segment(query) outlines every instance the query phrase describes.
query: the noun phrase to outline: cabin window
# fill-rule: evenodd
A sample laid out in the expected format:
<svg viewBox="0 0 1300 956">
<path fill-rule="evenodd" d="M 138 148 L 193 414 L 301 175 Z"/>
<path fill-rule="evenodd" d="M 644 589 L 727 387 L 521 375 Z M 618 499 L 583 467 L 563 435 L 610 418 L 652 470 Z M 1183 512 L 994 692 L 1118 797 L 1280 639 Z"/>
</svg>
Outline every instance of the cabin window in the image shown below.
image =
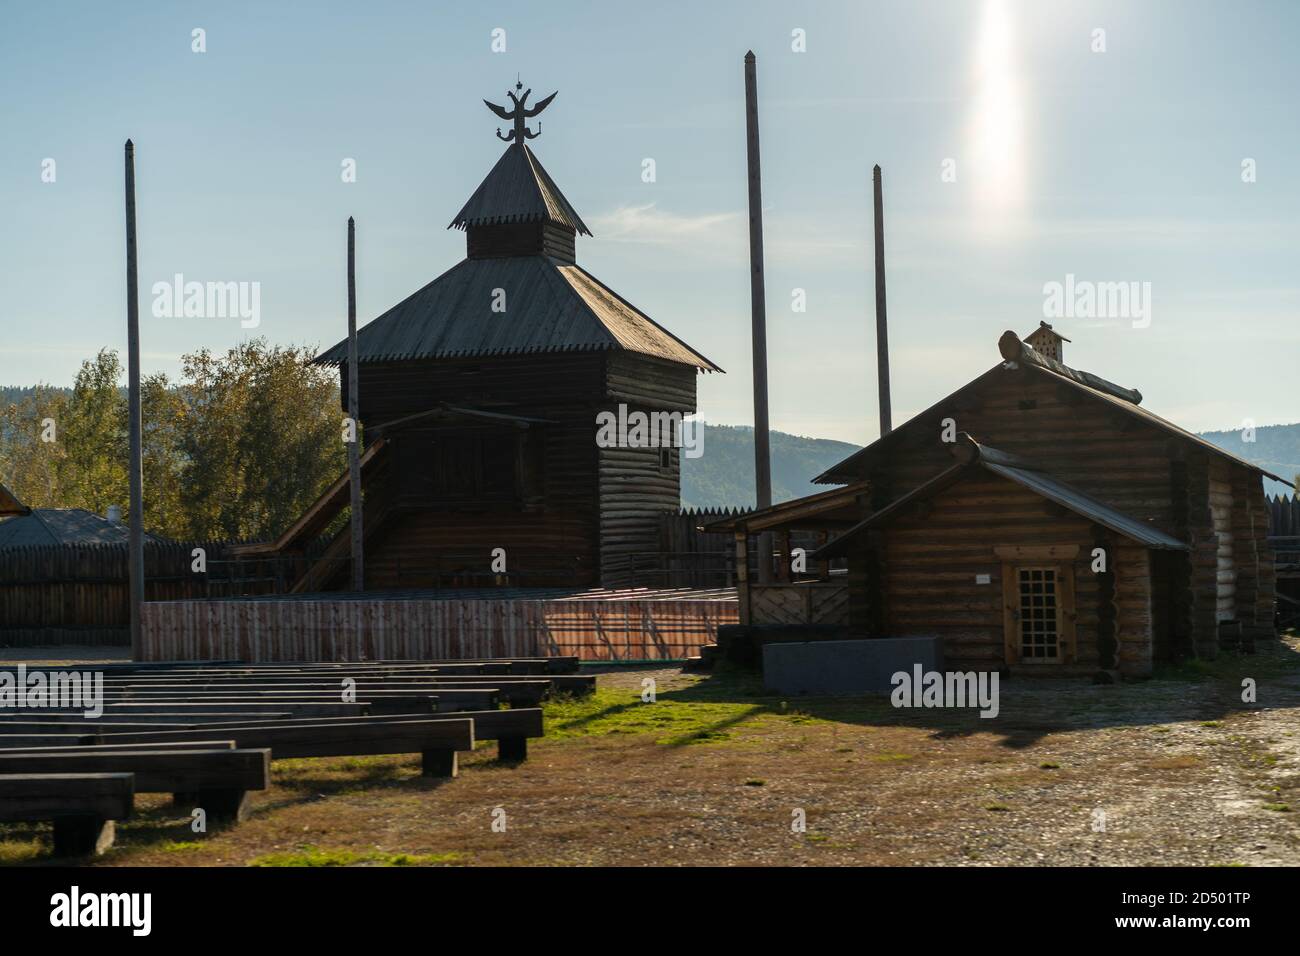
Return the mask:
<svg viewBox="0 0 1300 956">
<path fill-rule="evenodd" d="M 665 474 L 671 473 L 672 467 L 672 452 L 670 448 L 661 448 L 659 451 L 659 467 L 661 472 Z"/>
<path fill-rule="evenodd" d="M 1019 602 L 1020 658 L 1026 660 L 1059 660 L 1060 608 L 1058 600 L 1057 573 L 1055 567 L 1017 568 L 1017 579 Z"/>
</svg>

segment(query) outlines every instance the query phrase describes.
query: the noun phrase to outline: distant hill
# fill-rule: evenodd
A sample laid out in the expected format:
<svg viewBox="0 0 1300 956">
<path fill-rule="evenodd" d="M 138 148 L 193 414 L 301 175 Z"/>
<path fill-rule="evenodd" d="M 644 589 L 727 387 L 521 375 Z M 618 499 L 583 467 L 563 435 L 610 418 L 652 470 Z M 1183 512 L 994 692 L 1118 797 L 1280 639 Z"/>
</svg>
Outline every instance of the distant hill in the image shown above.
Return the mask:
<svg viewBox="0 0 1300 956">
<path fill-rule="evenodd" d="M 1294 482 L 1300 474 L 1300 422 L 1295 424 L 1262 426 L 1255 428 L 1255 442 L 1243 442 L 1243 432 L 1239 430 L 1206 432 L 1201 435 L 1212 443 L 1269 471 Z M 1266 479 L 1266 493 L 1270 496 L 1292 494 L 1291 489 L 1271 479 Z"/>
<path fill-rule="evenodd" d="M 682 456 L 682 485 L 681 498 L 683 507 L 730 507 L 755 505 L 753 427 L 703 424 L 702 456 L 693 459 Z M 779 502 L 826 490 L 832 486 L 815 486 L 810 479 L 855 451 L 861 446 L 834 440 L 809 438 L 772 430 L 771 434 L 773 502 Z"/>
</svg>

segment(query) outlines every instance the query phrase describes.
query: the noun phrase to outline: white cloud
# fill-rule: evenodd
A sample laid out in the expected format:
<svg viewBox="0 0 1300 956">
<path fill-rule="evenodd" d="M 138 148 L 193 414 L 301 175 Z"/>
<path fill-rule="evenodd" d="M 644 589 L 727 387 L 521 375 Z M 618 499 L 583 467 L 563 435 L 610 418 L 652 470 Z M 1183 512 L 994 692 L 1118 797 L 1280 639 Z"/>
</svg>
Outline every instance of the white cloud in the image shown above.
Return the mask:
<svg viewBox="0 0 1300 956">
<path fill-rule="evenodd" d="M 742 222 L 741 214 L 733 212 L 713 213 L 690 216 L 677 214 L 660 209 L 653 203 L 635 206 L 620 206 L 611 212 L 595 218 L 597 233 L 603 240 L 657 244 L 674 244 L 686 241 L 708 241 L 711 245 L 719 241 L 729 240 L 733 242 Z"/>
<path fill-rule="evenodd" d="M 662 209 L 652 202 L 642 205 L 626 205 L 594 218 L 595 231 L 602 241 L 672 246 L 689 259 L 705 258 L 729 262 L 744 269 L 749 256 L 747 214 L 740 212 L 719 212 L 685 215 Z M 765 261 L 768 270 L 808 263 L 824 266 L 845 265 L 861 267 L 868 240 L 868 235 L 835 234 L 827 231 L 825 225 L 794 218 L 767 216 L 764 223 Z"/>
</svg>

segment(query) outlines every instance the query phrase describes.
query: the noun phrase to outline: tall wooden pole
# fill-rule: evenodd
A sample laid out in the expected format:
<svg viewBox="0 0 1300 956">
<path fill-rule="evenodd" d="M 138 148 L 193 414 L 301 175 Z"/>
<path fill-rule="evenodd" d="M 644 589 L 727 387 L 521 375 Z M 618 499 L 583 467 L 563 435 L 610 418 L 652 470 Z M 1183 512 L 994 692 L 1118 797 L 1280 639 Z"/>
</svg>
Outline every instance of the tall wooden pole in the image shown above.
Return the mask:
<svg viewBox="0 0 1300 956">
<path fill-rule="evenodd" d="M 132 654 L 133 660 L 140 660 L 143 654 L 141 617 L 144 591 L 142 472 L 142 422 L 140 392 L 140 354 L 138 300 L 137 234 L 135 191 L 135 167 L 133 142 L 128 139 L 125 144 L 125 200 L 126 222 L 128 353 L 129 509 L 129 557 L 128 568 L 130 611 L 129 617 Z"/>
<path fill-rule="evenodd" d="M 759 509 L 771 506 L 771 491 L 764 280 L 760 158 L 755 55 L 750 50 L 744 57 L 748 175 L 749 233 L 751 269 L 752 354 L 753 370 L 756 503 Z M 771 579 L 771 535 L 764 532 L 759 541 L 759 581 L 764 584 Z"/>
<path fill-rule="evenodd" d="M 882 184 L 881 166 L 875 165 L 873 169 L 875 265 L 876 317 L 876 328 L 880 433 L 882 437 L 892 431 L 886 303 Z"/>
<path fill-rule="evenodd" d="M 360 437 L 358 387 L 358 352 L 356 318 L 355 255 L 355 222 L 351 216 L 348 221 L 347 250 L 348 322 L 348 412 L 353 424 L 353 439 L 349 446 L 349 463 L 352 590 L 364 591 L 364 570 L 361 480 L 360 475 Z"/>
</svg>

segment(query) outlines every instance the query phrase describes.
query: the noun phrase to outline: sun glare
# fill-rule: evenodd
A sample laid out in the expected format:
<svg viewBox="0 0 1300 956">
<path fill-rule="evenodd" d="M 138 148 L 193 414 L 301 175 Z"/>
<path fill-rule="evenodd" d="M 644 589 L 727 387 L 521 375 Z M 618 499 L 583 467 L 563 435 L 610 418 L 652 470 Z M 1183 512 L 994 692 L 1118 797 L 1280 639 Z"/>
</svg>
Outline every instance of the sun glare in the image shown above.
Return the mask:
<svg viewBox="0 0 1300 956">
<path fill-rule="evenodd" d="M 1006 0 L 985 0 L 980 21 L 974 54 L 974 93 L 969 121 L 970 152 L 975 201 L 981 211 L 996 217 L 981 223 L 982 228 L 994 227 L 1019 210 L 1025 199 L 1027 174 L 1024 151 L 1024 88 L 1016 67 L 1017 53 L 1013 24 Z"/>
</svg>

